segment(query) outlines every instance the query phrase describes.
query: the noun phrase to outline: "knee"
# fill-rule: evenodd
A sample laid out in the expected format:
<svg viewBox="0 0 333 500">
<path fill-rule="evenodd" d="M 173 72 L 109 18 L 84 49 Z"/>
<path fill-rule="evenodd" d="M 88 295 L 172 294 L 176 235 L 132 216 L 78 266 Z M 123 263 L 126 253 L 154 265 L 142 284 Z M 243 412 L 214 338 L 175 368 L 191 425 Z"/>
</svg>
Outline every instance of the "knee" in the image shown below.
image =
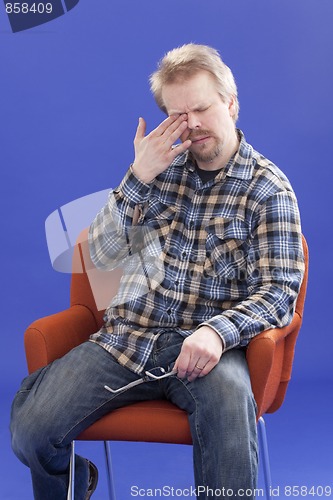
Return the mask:
<svg viewBox="0 0 333 500">
<path fill-rule="evenodd" d="M 16 456 L 24 463 L 28 465 L 30 457 L 34 455 L 37 449 L 42 448 L 45 441 L 45 436 L 47 436 L 52 425 L 52 418 L 49 419 L 45 418 L 45 408 L 40 408 L 37 402 L 30 397 L 30 390 L 22 390 L 22 388 L 16 395 L 12 404 L 11 413 L 10 424 L 11 440 L 12 448 Z"/>
<path fill-rule="evenodd" d="M 223 379 L 220 380 L 219 389 L 221 392 L 221 398 L 230 403 L 235 402 L 235 404 L 244 403 L 248 402 L 249 400 L 252 401 L 253 395 L 250 380 L 249 378 L 239 377 L 237 373 L 227 373 L 229 374 L 224 374 Z"/>
<path fill-rule="evenodd" d="M 205 412 L 210 411 L 209 407 L 215 415 L 218 414 L 225 420 L 233 421 L 238 420 L 251 420 L 255 419 L 256 409 L 256 405 L 253 394 L 249 375 L 246 363 L 236 352 L 236 356 L 230 356 L 226 363 L 222 362 L 213 369 L 211 373 L 207 375 L 207 379 L 204 385 Z M 238 362 L 230 362 L 234 357 Z M 205 376 L 200 380 L 205 380 Z"/>
<path fill-rule="evenodd" d="M 255 407 L 256 407 L 251 387 L 243 381 L 231 377 L 221 381 L 218 388 L 211 391 L 206 398 L 205 406 L 206 412 L 210 406 L 213 411 L 222 414 L 224 419 L 228 416 L 232 419 L 250 416 L 248 415 L 255 413 Z"/>
<path fill-rule="evenodd" d="M 23 416 L 20 410 L 22 406 L 22 394 L 19 392 L 16 396 L 12 404 L 10 424 L 11 440 L 12 448 L 15 454 L 25 465 L 29 465 L 26 450 L 28 446 L 29 439 L 31 435 L 30 419 Z M 35 425 L 34 424 L 34 419 L 32 419 L 31 426 Z"/>
</svg>

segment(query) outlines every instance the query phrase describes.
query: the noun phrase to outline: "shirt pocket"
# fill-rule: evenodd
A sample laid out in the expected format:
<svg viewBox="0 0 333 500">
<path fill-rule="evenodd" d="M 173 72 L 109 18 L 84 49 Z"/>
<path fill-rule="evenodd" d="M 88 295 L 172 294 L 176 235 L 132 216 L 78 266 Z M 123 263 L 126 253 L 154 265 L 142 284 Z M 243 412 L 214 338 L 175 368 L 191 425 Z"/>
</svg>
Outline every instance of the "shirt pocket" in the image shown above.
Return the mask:
<svg viewBox="0 0 333 500">
<path fill-rule="evenodd" d="M 142 214 L 139 220 L 139 223 L 142 223 L 146 228 L 156 232 L 161 240 L 165 240 L 169 233 L 170 227 L 175 218 L 177 211 L 176 207 L 172 206 L 169 206 L 162 202 L 156 197 L 152 197 L 143 207 Z"/>
<path fill-rule="evenodd" d="M 206 258 L 204 266 L 204 270 L 207 275 L 214 277 L 219 277 L 228 280 L 242 280 L 246 279 L 246 266 L 249 243 L 249 230 L 246 224 L 242 219 L 236 218 L 227 218 L 217 217 L 210 220 L 206 228 Z"/>
<path fill-rule="evenodd" d="M 141 236 L 140 238 L 143 242 L 143 246 L 146 250 L 146 255 L 162 256 L 167 250 L 169 246 L 173 228 L 177 223 L 176 219 L 177 215 L 177 208 L 174 206 L 169 206 L 153 195 L 141 208 L 138 223 L 137 230 Z"/>
</svg>

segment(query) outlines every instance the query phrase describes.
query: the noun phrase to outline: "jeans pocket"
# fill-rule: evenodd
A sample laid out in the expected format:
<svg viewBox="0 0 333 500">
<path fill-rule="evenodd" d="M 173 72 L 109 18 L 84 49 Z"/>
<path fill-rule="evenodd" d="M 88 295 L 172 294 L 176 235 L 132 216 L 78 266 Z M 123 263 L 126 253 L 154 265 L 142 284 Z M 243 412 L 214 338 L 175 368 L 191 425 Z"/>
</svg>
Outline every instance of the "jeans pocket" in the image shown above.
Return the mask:
<svg viewBox="0 0 333 500">
<path fill-rule="evenodd" d="M 47 367 L 42 367 L 44 368 L 39 369 L 31 374 L 24 378 L 19 389 L 16 394 L 12 403 L 11 410 L 11 428 L 13 433 L 13 426 L 15 420 L 20 418 L 21 412 L 25 406 L 26 402 L 30 399 L 32 389 L 39 385 L 43 377 Z"/>
<path fill-rule="evenodd" d="M 30 392 L 33 387 L 36 388 L 38 387 L 45 374 L 48 367 L 47 366 L 41 368 L 24 378 L 18 391 L 18 394 L 24 394 Z"/>
</svg>

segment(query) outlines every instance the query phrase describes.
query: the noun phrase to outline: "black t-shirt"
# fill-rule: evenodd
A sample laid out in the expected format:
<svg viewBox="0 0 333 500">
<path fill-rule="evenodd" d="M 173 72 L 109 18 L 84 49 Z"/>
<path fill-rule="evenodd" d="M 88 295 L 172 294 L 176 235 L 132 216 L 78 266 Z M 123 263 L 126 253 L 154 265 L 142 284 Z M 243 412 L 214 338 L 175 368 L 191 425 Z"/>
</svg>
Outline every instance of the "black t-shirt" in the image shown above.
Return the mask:
<svg viewBox="0 0 333 500">
<path fill-rule="evenodd" d="M 223 169 L 221 168 L 214 170 L 204 170 L 199 168 L 197 164 L 196 166 L 196 170 L 201 179 L 204 184 L 209 181 L 215 178 L 215 176 Z"/>
</svg>

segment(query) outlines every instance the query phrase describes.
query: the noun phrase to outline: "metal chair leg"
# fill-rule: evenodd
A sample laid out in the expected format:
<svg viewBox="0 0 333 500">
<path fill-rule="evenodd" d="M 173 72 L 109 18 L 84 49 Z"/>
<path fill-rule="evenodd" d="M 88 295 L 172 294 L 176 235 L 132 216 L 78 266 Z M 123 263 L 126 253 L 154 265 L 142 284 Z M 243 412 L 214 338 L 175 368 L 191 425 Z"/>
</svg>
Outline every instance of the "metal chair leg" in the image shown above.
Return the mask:
<svg viewBox="0 0 333 500">
<path fill-rule="evenodd" d="M 75 441 L 72 441 L 71 446 L 70 468 L 69 471 L 69 484 L 68 489 L 67 500 L 74 500 L 74 496 L 75 476 Z"/>
<path fill-rule="evenodd" d="M 261 462 L 263 467 L 265 487 L 266 496 L 267 500 L 272 500 L 271 493 L 272 485 L 270 469 L 268 446 L 267 440 L 266 427 L 263 417 L 260 417 L 258 421 L 258 435 L 259 441 Z M 110 445 L 108 441 L 104 441 L 104 445 L 106 465 L 109 496 L 109 500 L 116 500 L 112 467 L 112 463 Z M 69 470 L 69 485 L 68 489 L 67 500 L 74 500 L 75 470 L 75 441 L 73 441 L 71 445 L 70 472 Z"/>
<path fill-rule="evenodd" d="M 266 425 L 263 417 L 260 417 L 258 421 L 258 434 L 260 450 L 260 456 L 264 474 L 264 478 L 266 497 L 269 500 L 271 500 L 271 493 L 272 485 L 270 468 L 268 447 L 266 429 Z"/>
<path fill-rule="evenodd" d="M 108 441 L 104 441 L 105 456 L 106 464 L 107 476 L 109 495 L 109 500 L 116 500 L 112 467 L 112 463 L 111 456 L 110 446 Z M 74 500 L 75 484 L 75 440 L 71 444 L 71 454 L 70 458 L 69 479 L 69 483 L 67 495 L 67 500 Z"/>
<path fill-rule="evenodd" d="M 107 477 L 108 485 L 109 496 L 109 500 L 116 500 L 116 496 L 114 486 L 114 480 L 112 467 L 112 463 L 110 446 L 109 441 L 104 441 L 105 458 L 106 462 Z"/>
</svg>

